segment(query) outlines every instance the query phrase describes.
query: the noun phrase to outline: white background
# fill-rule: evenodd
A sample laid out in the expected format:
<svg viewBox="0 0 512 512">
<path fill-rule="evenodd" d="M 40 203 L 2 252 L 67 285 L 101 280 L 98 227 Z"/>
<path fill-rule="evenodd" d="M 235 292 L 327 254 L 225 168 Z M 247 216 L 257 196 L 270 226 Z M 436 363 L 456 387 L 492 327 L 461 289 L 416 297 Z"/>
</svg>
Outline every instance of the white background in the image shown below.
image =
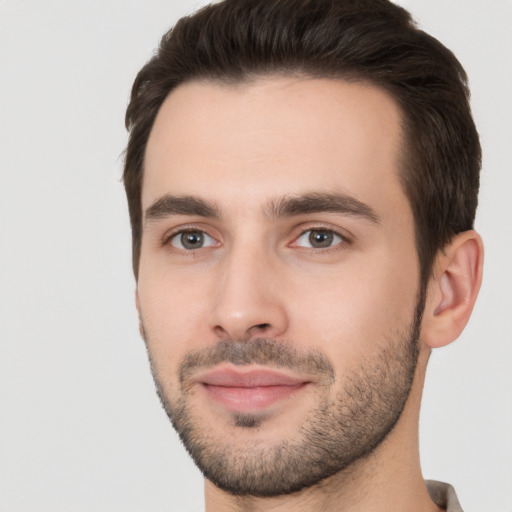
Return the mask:
<svg viewBox="0 0 512 512">
<path fill-rule="evenodd" d="M 192 0 L 0 0 L 0 512 L 135 512 L 184 511 L 202 507 L 202 479 L 178 441 L 156 398 L 142 341 L 138 335 L 130 261 L 130 233 L 121 176 L 122 154 L 126 139 L 122 122 L 131 84 L 139 67 L 149 58 L 161 35 L 182 15 L 200 5 Z M 431 361 L 421 420 L 421 452 L 425 476 L 454 483 L 466 512 L 512 512 L 512 337 L 511 333 L 512 245 L 512 6 L 511 0 L 403 0 L 424 28 L 456 52 L 469 73 L 473 94 L 473 106 L 484 149 L 481 197 L 477 226 L 486 242 L 485 282 L 474 315 L 461 340 L 434 353 Z"/>
</svg>

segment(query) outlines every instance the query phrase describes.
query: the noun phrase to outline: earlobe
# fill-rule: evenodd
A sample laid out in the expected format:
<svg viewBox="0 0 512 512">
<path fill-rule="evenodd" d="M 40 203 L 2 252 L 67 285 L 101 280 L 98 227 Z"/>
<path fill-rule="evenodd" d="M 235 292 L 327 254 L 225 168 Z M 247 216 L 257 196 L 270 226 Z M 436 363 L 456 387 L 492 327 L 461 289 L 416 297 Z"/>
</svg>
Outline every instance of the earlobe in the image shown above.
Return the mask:
<svg viewBox="0 0 512 512">
<path fill-rule="evenodd" d="M 475 231 L 471 230 L 456 235 L 447 247 L 440 251 L 434 265 L 433 276 L 430 281 L 428 291 L 422 326 L 422 342 L 432 348 L 444 346 L 455 340 L 460 334 L 468 322 L 481 285 L 483 266 L 483 244 L 480 236 Z"/>
</svg>

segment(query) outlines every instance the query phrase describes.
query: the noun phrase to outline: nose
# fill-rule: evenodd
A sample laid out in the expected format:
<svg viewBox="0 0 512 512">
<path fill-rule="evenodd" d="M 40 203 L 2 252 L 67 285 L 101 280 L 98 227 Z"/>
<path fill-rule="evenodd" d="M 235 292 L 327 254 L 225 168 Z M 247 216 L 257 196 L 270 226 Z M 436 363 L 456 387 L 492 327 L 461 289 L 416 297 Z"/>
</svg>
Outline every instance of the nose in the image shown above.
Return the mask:
<svg viewBox="0 0 512 512">
<path fill-rule="evenodd" d="M 279 271 L 279 264 L 261 250 L 257 250 L 252 246 L 247 245 L 243 247 L 233 248 L 220 265 L 212 314 L 211 324 L 216 336 L 220 339 L 230 339 L 238 341 L 246 341 L 258 337 L 269 337 L 274 338 L 283 334 L 288 327 L 288 317 L 285 305 L 282 283 L 278 277 Z"/>
</svg>

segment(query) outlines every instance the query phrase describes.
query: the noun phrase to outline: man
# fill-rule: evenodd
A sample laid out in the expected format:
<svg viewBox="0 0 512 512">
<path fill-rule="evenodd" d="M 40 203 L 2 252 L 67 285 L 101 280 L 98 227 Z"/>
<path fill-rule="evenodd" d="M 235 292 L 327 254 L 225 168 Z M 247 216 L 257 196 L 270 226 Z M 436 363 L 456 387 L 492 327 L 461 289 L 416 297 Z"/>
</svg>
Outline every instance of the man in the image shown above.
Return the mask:
<svg viewBox="0 0 512 512">
<path fill-rule="evenodd" d="M 137 310 L 160 400 L 184 444 L 205 477 L 206 512 L 229 510 L 360 511 L 461 510 L 451 486 L 423 480 L 418 456 L 418 420 L 422 388 L 430 350 L 455 340 L 469 319 L 481 283 L 483 251 L 481 239 L 473 229 L 479 180 L 480 146 L 470 111 L 465 72 L 450 50 L 416 28 L 407 12 L 385 0 L 224 0 L 182 20 L 164 37 L 157 53 L 137 75 L 127 113 L 128 140 L 124 176 L 131 218 Z"/>
</svg>

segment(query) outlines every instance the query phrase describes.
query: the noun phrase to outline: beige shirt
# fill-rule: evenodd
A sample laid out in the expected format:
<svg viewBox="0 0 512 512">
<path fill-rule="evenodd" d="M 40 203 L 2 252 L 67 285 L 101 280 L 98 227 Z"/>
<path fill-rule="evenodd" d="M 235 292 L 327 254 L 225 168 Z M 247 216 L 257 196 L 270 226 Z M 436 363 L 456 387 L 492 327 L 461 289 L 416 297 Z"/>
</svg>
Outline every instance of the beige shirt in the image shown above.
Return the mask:
<svg viewBox="0 0 512 512">
<path fill-rule="evenodd" d="M 446 510 L 446 512 L 463 512 L 453 487 L 450 485 L 442 482 L 430 480 L 426 480 L 427 489 L 432 500 L 440 507 Z"/>
<path fill-rule="evenodd" d="M 463 512 L 463 511 L 456 495 L 454 489 L 451 485 L 441 482 L 431 480 L 427 480 L 426 483 L 431 499 L 440 507 L 446 510 L 446 512 Z"/>
</svg>

